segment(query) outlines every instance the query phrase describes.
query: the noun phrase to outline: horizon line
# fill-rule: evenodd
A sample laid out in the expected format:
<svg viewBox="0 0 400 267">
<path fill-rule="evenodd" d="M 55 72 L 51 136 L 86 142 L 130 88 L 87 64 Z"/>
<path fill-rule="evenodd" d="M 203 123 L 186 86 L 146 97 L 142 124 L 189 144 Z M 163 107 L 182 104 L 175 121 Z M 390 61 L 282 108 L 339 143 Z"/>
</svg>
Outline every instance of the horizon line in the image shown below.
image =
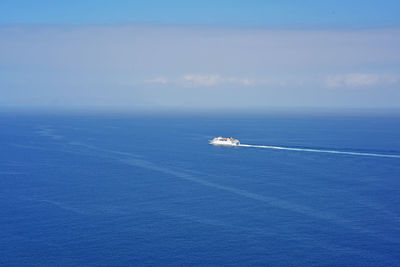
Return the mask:
<svg viewBox="0 0 400 267">
<path fill-rule="evenodd" d="M 0 115 L 11 114 L 29 114 L 33 115 L 38 114 L 49 114 L 58 115 L 67 114 L 108 115 L 156 115 L 174 115 L 187 116 L 198 115 L 219 114 L 223 115 L 227 114 L 238 115 L 277 115 L 281 114 L 294 115 L 381 115 L 393 115 L 400 116 L 400 108 L 365 107 L 280 107 L 258 108 L 252 108 L 248 109 L 240 108 L 195 108 L 191 109 L 187 108 L 152 108 L 100 107 L 43 107 L 31 106 L 19 107 L 1 106 Z"/>
</svg>

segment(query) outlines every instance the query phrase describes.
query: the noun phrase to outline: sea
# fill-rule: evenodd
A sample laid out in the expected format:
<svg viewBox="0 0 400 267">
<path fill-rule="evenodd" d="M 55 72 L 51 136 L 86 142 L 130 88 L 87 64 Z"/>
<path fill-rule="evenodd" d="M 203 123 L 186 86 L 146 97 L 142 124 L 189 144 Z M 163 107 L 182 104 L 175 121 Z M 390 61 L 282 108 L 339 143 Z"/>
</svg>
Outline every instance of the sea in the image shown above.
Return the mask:
<svg viewBox="0 0 400 267">
<path fill-rule="evenodd" d="M 0 266 L 400 266 L 400 115 L 346 114 L 193 114 L 141 114 L 17 113 L 0 113 Z M 209 140 L 217 136 L 234 137 L 249 146 L 223 147 L 210 145 Z"/>
</svg>

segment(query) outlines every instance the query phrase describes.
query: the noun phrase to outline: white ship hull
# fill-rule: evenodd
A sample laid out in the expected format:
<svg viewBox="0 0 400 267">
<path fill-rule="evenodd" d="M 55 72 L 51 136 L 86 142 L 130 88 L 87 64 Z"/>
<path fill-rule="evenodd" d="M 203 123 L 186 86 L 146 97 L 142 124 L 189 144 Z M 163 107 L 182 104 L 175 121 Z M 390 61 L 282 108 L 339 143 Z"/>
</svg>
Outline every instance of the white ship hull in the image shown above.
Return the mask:
<svg viewBox="0 0 400 267">
<path fill-rule="evenodd" d="M 211 140 L 210 139 L 209 143 L 216 146 L 239 146 L 240 144 L 239 140 L 231 138 L 228 138 L 218 137 Z"/>
</svg>

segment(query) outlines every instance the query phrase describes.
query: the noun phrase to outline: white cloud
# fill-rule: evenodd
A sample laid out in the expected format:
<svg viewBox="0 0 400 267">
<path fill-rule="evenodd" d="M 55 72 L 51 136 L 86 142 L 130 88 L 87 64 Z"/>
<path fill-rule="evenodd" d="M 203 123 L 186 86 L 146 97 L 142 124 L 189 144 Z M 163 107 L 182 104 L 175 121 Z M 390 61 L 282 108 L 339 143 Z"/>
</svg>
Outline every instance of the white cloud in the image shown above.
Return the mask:
<svg viewBox="0 0 400 267">
<path fill-rule="evenodd" d="M 212 74 L 186 74 L 180 79 L 180 83 L 185 86 L 195 86 L 193 87 L 202 86 L 208 87 L 219 86 L 229 85 L 232 86 L 251 86 L 255 84 L 257 80 L 253 79 L 240 77 L 225 76 Z"/>
<path fill-rule="evenodd" d="M 246 78 L 230 77 L 229 77 L 225 79 L 225 81 L 226 83 L 235 84 L 246 86 L 251 86 L 256 84 L 256 82 L 259 83 L 262 81 L 257 81 L 254 79 Z"/>
<path fill-rule="evenodd" d="M 190 74 L 186 74 L 181 79 L 184 85 L 195 86 L 204 86 L 209 87 L 214 86 L 220 84 L 224 82 L 224 80 L 221 76 L 217 75 L 210 75 Z"/>
<path fill-rule="evenodd" d="M 216 74 L 186 74 L 177 78 L 160 76 L 150 79 L 144 81 L 145 83 L 152 84 L 157 84 L 164 85 L 171 84 L 178 85 L 182 87 L 204 87 L 227 86 L 227 85 L 234 86 L 251 86 L 256 84 L 260 84 L 266 81 L 262 80 L 257 81 L 254 79 L 240 77 L 228 76 L 224 76 Z"/>
<path fill-rule="evenodd" d="M 244 78 L 246 79 L 241 79 L 240 82 L 244 85 L 249 86 L 254 84 L 255 82 L 255 80 L 254 79 L 250 79 Z"/>
<path fill-rule="evenodd" d="M 389 74 L 365 73 L 348 73 L 350 74 L 338 75 L 330 75 L 325 78 L 324 83 L 327 87 L 332 88 L 344 87 L 357 88 L 369 87 L 395 84 L 399 82 L 399 75 Z"/>
</svg>

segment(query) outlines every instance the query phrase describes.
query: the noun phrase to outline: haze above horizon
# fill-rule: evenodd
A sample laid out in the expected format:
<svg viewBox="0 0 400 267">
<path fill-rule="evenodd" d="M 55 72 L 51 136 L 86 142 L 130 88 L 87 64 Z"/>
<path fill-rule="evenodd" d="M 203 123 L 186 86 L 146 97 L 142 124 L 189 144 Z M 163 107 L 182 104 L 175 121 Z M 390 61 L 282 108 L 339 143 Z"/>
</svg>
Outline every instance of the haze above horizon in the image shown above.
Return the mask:
<svg viewBox="0 0 400 267">
<path fill-rule="evenodd" d="M 337 109 L 345 108 L 368 109 L 400 109 L 400 16 L 400 2 L 394 1 L 162 1 L 12 1 L 0 2 L 0 107 L 11 108 L 72 109 L 77 106 L 93 109 L 172 110 L 267 110 L 273 108 L 293 109 L 299 107 Z"/>
</svg>

